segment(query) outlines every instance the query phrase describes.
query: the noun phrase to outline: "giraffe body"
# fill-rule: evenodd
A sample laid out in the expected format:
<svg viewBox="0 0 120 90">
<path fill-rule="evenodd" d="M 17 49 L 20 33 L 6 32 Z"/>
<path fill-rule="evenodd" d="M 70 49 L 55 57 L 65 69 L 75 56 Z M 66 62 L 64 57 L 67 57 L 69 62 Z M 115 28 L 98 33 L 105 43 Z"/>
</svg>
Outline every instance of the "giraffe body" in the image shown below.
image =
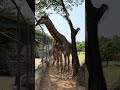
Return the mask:
<svg viewBox="0 0 120 90">
<path fill-rule="evenodd" d="M 61 50 L 59 50 L 56 43 L 55 43 L 52 48 L 50 54 L 51 52 L 51 56 L 53 56 L 52 63 L 51 65 L 53 66 L 55 63 L 56 62 L 58 70 L 58 72 L 60 67 L 61 71 L 62 74 L 63 69 L 63 63 L 62 58 L 62 54 Z"/>
</svg>

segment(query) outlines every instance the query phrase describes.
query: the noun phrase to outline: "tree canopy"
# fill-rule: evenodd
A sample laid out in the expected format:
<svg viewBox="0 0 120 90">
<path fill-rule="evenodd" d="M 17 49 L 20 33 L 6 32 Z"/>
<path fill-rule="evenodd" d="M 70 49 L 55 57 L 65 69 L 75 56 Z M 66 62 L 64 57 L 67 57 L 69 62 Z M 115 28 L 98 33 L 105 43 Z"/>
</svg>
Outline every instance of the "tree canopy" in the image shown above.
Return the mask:
<svg viewBox="0 0 120 90">
<path fill-rule="evenodd" d="M 63 9 L 61 0 L 37 0 L 36 3 L 35 7 L 36 5 L 36 12 L 38 12 L 38 16 L 40 16 L 44 14 L 45 13 L 49 15 L 55 13 L 59 14 L 63 16 L 64 16 L 65 13 Z M 63 0 L 65 5 L 65 8 L 68 10 L 72 10 L 73 5 L 74 6 L 77 6 L 81 4 L 83 4 L 81 3 L 85 0 Z M 51 9 L 51 10 L 49 13 L 48 10 Z M 52 12 L 53 11 L 55 12 Z"/>
<path fill-rule="evenodd" d="M 79 52 L 84 52 L 85 50 L 85 42 L 84 41 L 80 42 L 77 41 L 76 44 L 78 53 Z"/>
<path fill-rule="evenodd" d="M 17 9 L 13 3 L 12 4 L 11 0 L 0 0 L 0 16 L 5 17 L 12 20 L 17 20 Z M 34 25 L 34 22 L 31 22 L 30 18 L 29 18 L 26 16 L 22 14 L 22 11 L 21 13 L 23 16 L 26 22 L 30 25 Z M 20 22 L 23 22 L 23 17 L 22 19 L 21 14 L 19 18 Z M 18 5 L 21 7 L 22 7 L 22 5 Z M 21 11 L 21 10 L 20 9 L 20 11 Z"/>
<path fill-rule="evenodd" d="M 120 53 L 120 46 L 119 48 L 120 44 L 120 36 L 114 36 L 111 38 L 107 38 L 102 36 L 100 39 L 100 48 L 101 54 L 104 58 L 104 59 L 108 58 L 112 58 L 111 57 Z"/>
</svg>

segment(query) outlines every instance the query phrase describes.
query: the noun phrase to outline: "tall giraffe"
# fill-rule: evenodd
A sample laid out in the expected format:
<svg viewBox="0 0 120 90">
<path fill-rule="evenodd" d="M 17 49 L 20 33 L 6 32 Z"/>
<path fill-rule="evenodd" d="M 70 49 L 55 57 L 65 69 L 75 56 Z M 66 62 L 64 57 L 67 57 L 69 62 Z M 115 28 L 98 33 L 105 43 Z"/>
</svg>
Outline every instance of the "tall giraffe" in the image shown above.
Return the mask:
<svg viewBox="0 0 120 90">
<path fill-rule="evenodd" d="M 51 20 L 50 20 L 48 16 L 44 15 L 46 16 L 42 16 L 38 21 L 36 25 L 36 26 L 40 24 L 45 24 L 48 30 L 55 40 L 57 44 L 58 42 L 58 47 L 64 55 L 65 61 L 64 69 L 66 72 L 66 64 L 68 64 L 68 71 L 70 68 L 70 61 L 69 57 L 72 50 L 71 46 L 72 46 L 65 37 L 66 36 L 64 36 L 58 32 Z M 66 63 L 67 61 L 68 59 L 68 63 Z"/>
</svg>

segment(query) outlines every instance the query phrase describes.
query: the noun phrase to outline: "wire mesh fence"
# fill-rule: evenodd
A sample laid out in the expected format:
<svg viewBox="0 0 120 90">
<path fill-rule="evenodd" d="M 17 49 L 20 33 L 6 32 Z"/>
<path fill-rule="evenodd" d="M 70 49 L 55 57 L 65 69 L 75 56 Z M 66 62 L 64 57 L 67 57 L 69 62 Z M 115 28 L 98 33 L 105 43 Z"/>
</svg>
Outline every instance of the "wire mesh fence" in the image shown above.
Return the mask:
<svg viewBox="0 0 120 90">
<path fill-rule="evenodd" d="M 35 74 L 34 65 L 35 67 L 34 62 L 34 24 L 29 23 L 32 21 L 27 21 L 27 20 L 23 14 L 22 11 L 23 11 L 22 7 L 22 3 L 20 6 L 20 1 L 8 0 L 2 0 L 4 1 L 0 2 L 1 6 L 0 7 L 0 44 L 0 90 L 34 90 L 34 72 Z M 9 5 L 8 3 L 9 1 Z"/>
<path fill-rule="evenodd" d="M 45 73 L 46 69 L 49 64 L 49 59 L 50 61 L 49 56 L 49 52 L 52 44 L 49 39 L 45 34 L 43 30 L 42 29 L 42 34 L 40 34 L 36 35 L 36 41 L 38 45 L 37 47 L 36 45 L 35 51 L 36 51 L 35 66 L 35 90 L 39 90 L 40 88 L 40 83 L 42 83 L 41 80 Z"/>
</svg>

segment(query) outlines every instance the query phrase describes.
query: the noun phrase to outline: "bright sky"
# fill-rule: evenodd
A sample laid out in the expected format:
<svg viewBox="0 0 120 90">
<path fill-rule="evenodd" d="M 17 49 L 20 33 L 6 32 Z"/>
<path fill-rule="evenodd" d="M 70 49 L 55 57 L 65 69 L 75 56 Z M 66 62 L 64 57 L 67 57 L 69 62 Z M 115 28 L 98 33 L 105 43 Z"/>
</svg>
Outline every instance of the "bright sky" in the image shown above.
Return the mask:
<svg viewBox="0 0 120 90">
<path fill-rule="evenodd" d="M 73 10 L 68 12 L 70 13 L 70 18 L 72 22 L 75 29 L 78 27 L 81 29 L 78 33 L 76 37 L 76 41 L 85 41 L 85 3 L 82 3 L 82 5 L 80 5 L 77 7 L 73 7 Z M 71 41 L 71 35 L 69 26 L 67 21 L 61 16 L 57 14 L 53 14 L 49 16 L 55 26 L 60 33 L 64 35 L 67 39 L 67 40 Z M 44 31 L 49 34 L 49 32 L 45 26 L 44 27 Z"/>
</svg>

